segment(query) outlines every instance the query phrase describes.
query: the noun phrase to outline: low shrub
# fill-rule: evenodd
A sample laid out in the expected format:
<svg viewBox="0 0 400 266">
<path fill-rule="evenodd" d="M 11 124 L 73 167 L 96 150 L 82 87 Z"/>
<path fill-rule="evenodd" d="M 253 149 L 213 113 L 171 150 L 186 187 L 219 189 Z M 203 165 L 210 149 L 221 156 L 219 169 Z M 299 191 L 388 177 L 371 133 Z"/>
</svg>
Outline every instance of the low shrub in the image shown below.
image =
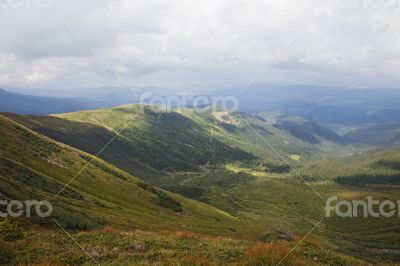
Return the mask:
<svg viewBox="0 0 400 266">
<path fill-rule="evenodd" d="M 15 241 L 23 238 L 23 229 L 20 224 L 21 223 L 16 222 L 6 219 L 7 220 L 0 221 L 0 238 L 5 241 Z"/>
<path fill-rule="evenodd" d="M 198 256 L 187 256 L 182 259 L 182 261 L 181 265 L 184 266 L 215 266 L 218 265 L 205 258 Z"/>
<path fill-rule="evenodd" d="M 282 243 L 278 243 L 268 244 L 259 242 L 249 249 L 247 253 L 247 260 L 245 265 L 250 266 L 270 266 L 274 265 L 274 266 L 278 264 L 283 266 L 288 265 L 304 266 L 308 264 L 302 259 L 297 257 L 292 253 L 285 258 L 285 257 L 290 251 L 290 249 Z M 285 259 L 281 262 L 284 257 Z"/>
</svg>

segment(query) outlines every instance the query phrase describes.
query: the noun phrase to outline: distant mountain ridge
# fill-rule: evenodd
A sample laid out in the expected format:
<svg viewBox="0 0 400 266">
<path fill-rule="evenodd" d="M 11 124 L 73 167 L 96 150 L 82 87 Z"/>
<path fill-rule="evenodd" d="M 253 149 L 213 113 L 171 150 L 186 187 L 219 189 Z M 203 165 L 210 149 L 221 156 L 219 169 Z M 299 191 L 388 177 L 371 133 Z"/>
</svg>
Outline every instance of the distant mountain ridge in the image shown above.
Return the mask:
<svg viewBox="0 0 400 266">
<path fill-rule="evenodd" d="M 302 85 L 281 86 L 274 85 L 254 85 L 248 89 L 238 97 L 241 111 L 256 113 L 263 111 L 277 111 L 285 113 L 299 115 L 325 126 L 338 125 L 356 125 L 372 123 L 379 123 L 400 122 L 400 108 L 398 103 L 400 99 L 400 89 L 387 88 L 373 89 L 353 89 L 342 87 L 316 86 Z M 239 95 L 240 90 L 233 88 L 232 89 L 218 91 L 222 95 Z"/>
<path fill-rule="evenodd" d="M 400 89 L 352 89 L 341 87 L 297 85 L 285 86 L 259 84 L 253 86 L 239 96 L 239 88 L 234 88 L 210 91 L 205 89 L 201 94 L 192 91 L 190 95 L 206 95 L 235 97 L 239 103 L 239 109 L 244 112 L 257 113 L 264 111 L 274 111 L 301 116 L 335 130 L 336 125 L 355 126 L 377 123 L 391 123 L 400 122 L 400 108 L 398 104 L 400 97 Z M 21 92 L 25 93 L 29 90 L 14 90 L 19 92 L 11 92 L 0 89 L 0 112 L 13 112 L 21 114 L 55 114 L 111 107 L 139 102 L 144 93 L 149 93 L 149 97 L 176 97 L 181 94 L 176 90 L 165 88 L 143 88 L 133 89 L 137 95 L 127 88 L 111 87 L 101 87 L 97 88 L 88 88 L 65 90 L 39 90 L 37 95 L 53 95 L 53 97 L 35 96 L 18 93 Z M 71 97 L 63 97 L 67 94 Z"/>
<path fill-rule="evenodd" d="M 120 102 L 108 100 L 106 95 L 98 99 L 86 97 L 52 97 L 36 96 L 11 92 L 5 90 L 0 88 L 0 112 L 9 112 L 21 114 L 32 114 L 39 115 L 56 114 L 101 108 L 110 107 L 120 104 Z M 109 99 L 113 97 L 108 97 Z"/>
</svg>

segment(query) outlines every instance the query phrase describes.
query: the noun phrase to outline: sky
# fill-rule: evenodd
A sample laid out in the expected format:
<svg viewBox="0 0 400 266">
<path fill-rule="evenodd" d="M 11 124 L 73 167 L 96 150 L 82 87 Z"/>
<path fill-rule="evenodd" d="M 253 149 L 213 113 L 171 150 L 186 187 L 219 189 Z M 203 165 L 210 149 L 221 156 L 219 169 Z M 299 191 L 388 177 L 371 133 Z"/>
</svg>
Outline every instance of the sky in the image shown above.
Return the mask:
<svg viewBox="0 0 400 266">
<path fill-rule="evenodd" d="M 400 87 L 400 0 L 254 0 L 250 1 L 220 0 L 201 1 L 195 0 L 138 0 L 67 0 L 0 0 L 0 87 L 32 89 L 43 88 L 51 89 L 81 87 L 112 86 L 151 86 L 184 89 L 242 87 L 254 79 L 258 83 L 289 84 L 340 85 L 356 88 L 373 87 Z"/>
</svg>

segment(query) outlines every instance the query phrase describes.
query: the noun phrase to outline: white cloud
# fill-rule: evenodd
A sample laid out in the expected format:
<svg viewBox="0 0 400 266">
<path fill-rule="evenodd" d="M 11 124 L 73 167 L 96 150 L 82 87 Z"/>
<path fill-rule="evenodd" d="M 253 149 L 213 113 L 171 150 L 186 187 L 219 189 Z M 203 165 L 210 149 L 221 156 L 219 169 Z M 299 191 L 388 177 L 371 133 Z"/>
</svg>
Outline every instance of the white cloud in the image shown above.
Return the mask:
<svg viewBox="0 0 400 266">
<path fill-rule="evenodd" d="M 321 82 L 326 75 L 328 82 L 334 75 L 341 83 L 352 83 L 348 76 L 355 76 L 359 79 L 383 81 L 389 80 L 395 85 L 400 84 L 400 37 L 400 1 L 394 0 L 390 3 L 386 1 L 373 4 L 366 0 L 330 1 L 304 0 L 261 0 L 247 1 L 215 0 L 211 1 L 157 0 L 146 1 L 132 0 L 101 1 L 89 0 L 82 1 L 72 0 L 67 1 L 54 1 L 50 8 L 0 8 L 0 30 L 3 36 L 0 40 L 0 86 L 63 86 L 64 81 L 79 86 L 96 83 L 117 85 L 118 83 L 99 60 L 51 13 L 54 12 L 117 72 L 132 84 L 147 82 L 160 85 L 168 72 L 179 80 L 182 86 L 198 82 L 203 86 L 222 85 L 217 79 L 226 79 L 233 75 L 232 83 L 245 83 L 252 78 L 267 64 L 272 61 L 319 15 L 321 16 L 281 58 L 274 67 L 273 76 L 269 75 L 264 80 L 272 81 L 277 80 L 292 83 L 308 79 L 310 72 Z M 187 75 L 189 71 L 197 75 Z M 291 77 L 294 70 L 297 74 Z"/>
</svg>

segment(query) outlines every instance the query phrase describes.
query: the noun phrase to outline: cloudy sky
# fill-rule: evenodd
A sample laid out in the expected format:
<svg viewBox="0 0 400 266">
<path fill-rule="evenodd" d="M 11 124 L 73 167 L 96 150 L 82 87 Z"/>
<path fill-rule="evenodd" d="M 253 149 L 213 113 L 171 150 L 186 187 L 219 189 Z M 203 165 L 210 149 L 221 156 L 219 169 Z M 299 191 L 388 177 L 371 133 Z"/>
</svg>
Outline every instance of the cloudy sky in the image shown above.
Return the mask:
<svg viewBox="0 0 400 266">
<path fill-rule="evenodd" d="M 215 88 L 244 86 L 256 77 L 268 64 L 273 66 L 256 81 L 260 83 L 342 85 L 347 86 L 400 87 L 400 0 L 251 0 L 212 0 L 208 1 L 188 0 L 117 0 L 113 1 L 93 0 L 0 0 L 0 87 L 29 88 L 59 88 L 97 86 L 123 86 L 125 82 L 133 86 L 151 86 L 185 88 Z"/>
</svg>

